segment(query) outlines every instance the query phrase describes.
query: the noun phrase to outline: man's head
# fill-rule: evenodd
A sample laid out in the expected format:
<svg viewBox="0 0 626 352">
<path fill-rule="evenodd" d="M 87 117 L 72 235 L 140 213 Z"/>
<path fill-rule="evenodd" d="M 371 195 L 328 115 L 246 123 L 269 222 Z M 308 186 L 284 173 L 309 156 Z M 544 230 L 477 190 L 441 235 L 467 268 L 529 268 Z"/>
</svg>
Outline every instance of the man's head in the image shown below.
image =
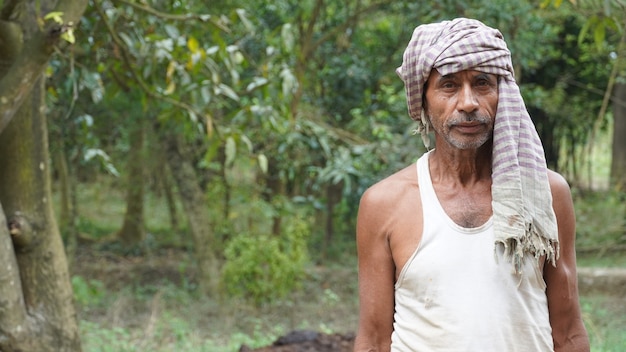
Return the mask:
<svg viewBox="0 0 626 352">
<path fill-rule="evenodd" d="M 425 135 L 430 127 L 423 101 L 425 94 L 424 89 L 429 78 L 434 73 L 445 76 L 467 70 L 472 70 L 499 76 L 514 82 L 513 68 L 510 58 L 510 53 L 502 36 L 498 30 L 491 28 L 476 20 L 461 18 L 439 23 L 420 25 L 414 30 L 413 35 L 404 53 L 402 66 L 397 69 L 397 73 L 401 77 L 405 84 L 409 114 L 411 118 L 418 122 L 419 129 L 423 134 L 423 139 L 427 140 Z"/>
<path fill-rule="evenodd" d="M 491 139 L 498 101 L 498 76 L 473 70 L 466 70 L 442 76 L 437 70 L 433 70 L 428 78 L 425 91 L 423 105 L 427 118 L 435 132 L 437 144 L 441 146 L 444 141 L 450 146 L 457 149 L 478 149 Z"/>
</svg>

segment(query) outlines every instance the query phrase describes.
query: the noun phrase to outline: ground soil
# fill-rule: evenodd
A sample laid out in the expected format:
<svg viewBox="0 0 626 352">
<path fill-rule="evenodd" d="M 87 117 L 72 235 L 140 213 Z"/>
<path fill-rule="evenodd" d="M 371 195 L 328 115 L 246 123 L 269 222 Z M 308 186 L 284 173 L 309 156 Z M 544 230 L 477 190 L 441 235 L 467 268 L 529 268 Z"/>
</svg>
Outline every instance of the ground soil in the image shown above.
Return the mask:
<svg viewBox="0 0 626 352">
<path fill-rule="evenodd" d="M 301 331 L 293 331 L 286 335 L 276 340 L 272 345 L 255 349 L 251 349 L 244 345 L 240 348 L 239 352 L 352 352 L 354 344 L 354 334 L 326 334 L 313 331 Z"/>
</svg>

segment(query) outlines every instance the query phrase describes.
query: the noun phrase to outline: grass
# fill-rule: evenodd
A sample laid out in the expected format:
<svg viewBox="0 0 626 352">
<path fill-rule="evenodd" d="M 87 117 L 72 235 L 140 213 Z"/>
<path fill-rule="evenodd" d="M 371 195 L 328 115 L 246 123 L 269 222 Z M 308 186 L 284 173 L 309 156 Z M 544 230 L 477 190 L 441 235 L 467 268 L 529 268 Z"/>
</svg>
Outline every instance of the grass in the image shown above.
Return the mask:
<svg viewBox="0 0 626 352">
<path fill-rule="evenodd" d="M 599 255 L 595 253 L 579 255 L 577 257 L 577 265 L 580 267 L 593 267 L 598 268 L 609 267 L 626 268 L 626 257 L 622 253 L 610 254 Z"/>
<path fill-rule="evenodd" d="M 294 329 L 307 329 L 325 332 L 355 332 L 357 307 L 356 294 L 356 270 L 343 267 L 327 268 L 311 267 L 308 272 L 308 279 L 303 289 L 294 292 L 286 299 L 258 307 L 238 299 L 226 298 L 217 301 L 198 296 L 193 290 L 165 281 L 140 285 L 129 282 L 118 290 L 110 290 L 93 279 L 85 284 L 95 286 L 96 290 L 77 290 L 80 294 L 94 297 L 78 298 L 78 301 L 90 303 L 80 306 L 80 323 L 84 352 L 123 351 L 238 351 L 242 343 L 252 347 L 259 347 L 271 344 L 276 338 Z"/>
<path fill-rule="evenodd" d="M 591 343 L 591 352 L 621 352 L 626 351 L 626 320 L 626 302 L 624 298 L 611 296 L 593 295 L 595 296 L 581 297 L 581 308 L 583 313 L 583 317 Z"/>
</svg>

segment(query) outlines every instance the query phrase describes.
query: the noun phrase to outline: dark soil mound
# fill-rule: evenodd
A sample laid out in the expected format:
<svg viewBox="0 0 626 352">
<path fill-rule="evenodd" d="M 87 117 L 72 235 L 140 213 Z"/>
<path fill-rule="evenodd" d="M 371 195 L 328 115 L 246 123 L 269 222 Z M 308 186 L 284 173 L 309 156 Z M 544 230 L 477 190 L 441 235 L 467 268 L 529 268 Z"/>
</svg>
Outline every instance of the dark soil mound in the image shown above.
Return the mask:
<svg viewBox="0 0 626 352">
<path fill-rule="evenodd" d="M 352 352 L 354 343 L 354 334 L 327 334 L 306 330 L 298 330 L 291 332 L 284 336 L 279 338 L 270 346 L 254 349 L 242 345 L 239 352 Z"/>
</svg>

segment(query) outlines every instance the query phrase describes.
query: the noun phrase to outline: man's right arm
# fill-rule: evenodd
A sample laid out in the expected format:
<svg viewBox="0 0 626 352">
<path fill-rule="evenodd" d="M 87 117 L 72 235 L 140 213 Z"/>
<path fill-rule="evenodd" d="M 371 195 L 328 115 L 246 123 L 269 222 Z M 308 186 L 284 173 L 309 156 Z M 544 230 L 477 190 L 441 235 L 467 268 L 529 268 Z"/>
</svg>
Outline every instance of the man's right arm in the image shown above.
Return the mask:
<svg viewBox="0 0 626 352">
<path fill-rule="evenodd" d="M 389 244 L 384 213 L 385 205 L 380 202 L 380 190 L 369 189 L 363 196 L 361 200 L 357 222 L 357 250 L 359 262 L 359 297 L 360 301 L 359 316 L 359 327 L 356 338 L 354 352 L 385 352 L 390 351 L 391 335 L 393 329 L 395 267 L 393 261 Z"/>
</svg>

